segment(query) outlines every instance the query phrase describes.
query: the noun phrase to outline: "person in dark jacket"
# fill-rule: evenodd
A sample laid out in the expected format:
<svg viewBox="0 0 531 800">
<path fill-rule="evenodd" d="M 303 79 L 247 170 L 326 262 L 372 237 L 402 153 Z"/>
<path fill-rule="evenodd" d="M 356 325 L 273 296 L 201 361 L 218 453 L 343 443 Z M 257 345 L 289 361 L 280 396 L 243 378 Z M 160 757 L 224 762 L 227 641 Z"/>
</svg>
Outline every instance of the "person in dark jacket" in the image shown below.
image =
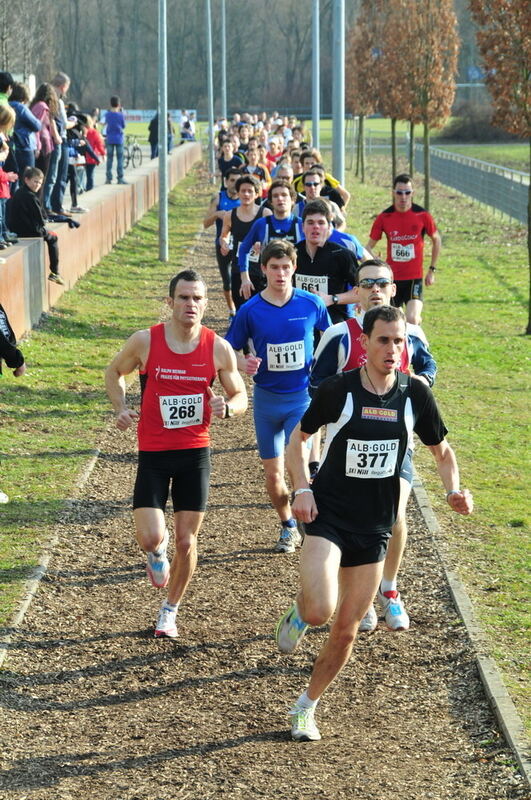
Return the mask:
<svg viewBox="0 0 531 800">
<path fill-rule="evenodd" d="M 15 112 L 16 118 L 13 134 L 13 139 L 15 146 L 15 154 L 18 176 L 22 175 L 26 166 L 35 166 L 35 152 L 37 148 L 37 142 L 35 134 L 40 131 L 42 126 L 41 121 L 27 108 L 30 98 L 27 86 L 21 83 L 14 83 L 12 92 L 9 99 L 9 104 Z"/>
<path fill-rule="evenodd" d="M 35 167 L 26 167 L 23 177 L 23 184 L 15 193 L 11 201 L 9 213 L 10 228 L 20 237 L 42 237 L 47 244 L 50 263 L 50 273 L 47 279 L 64 286 L 64 281 L 59 272 L 59 256 L 57 240 L 57 235 L 46 228 L 46 218 L 38 194 L 42 184 L 44 176 L 42 171 Z"/>
<path fill-rule="evenodd" d="M 20 377 L 25 373 L 26 367 L 24 357 L 22 353 L 16 346 L 16 337 L 8 319 L 7 314 L 2 305 L 0 303 L 0 376 L 2 373 L 2 361 L 4 361 L 9 368 L 13 369 L 13 373 L 15 377 Z M 6 504 L 9 500 L 8 495 L 0 490 L 0 504 Z"/>
</svg>

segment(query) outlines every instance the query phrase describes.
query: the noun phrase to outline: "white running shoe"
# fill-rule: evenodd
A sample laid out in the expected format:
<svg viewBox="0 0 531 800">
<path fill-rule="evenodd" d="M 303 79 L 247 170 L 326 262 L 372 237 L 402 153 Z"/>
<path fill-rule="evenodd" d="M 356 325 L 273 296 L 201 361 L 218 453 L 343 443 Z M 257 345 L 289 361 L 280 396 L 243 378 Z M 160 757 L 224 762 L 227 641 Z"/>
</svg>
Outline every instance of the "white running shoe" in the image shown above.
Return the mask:
<svg viewBox="0 0 531 800">
<path fill-rule="evenodd" d="M 300 618 L 297 611 L 295 602 L 278 621 L 275 631 L 275 636 L 279 649 L 285 653 L 292 653 L 296 648 L 305 634 L 309 626 Z"/>
<path fill-rule="evenodd" d="M 367 612 L 361 621 L 359 625 L 358 632 L 371 632 L 375 630 L 377 626 L 378 622 L 378 617 L 375 609 L 373 604 L 371 604 Z"/>
<path fill-rule="evenodd" d="M 317 741 L 321 739 L 321 735 L 314 721 L 314 708 L 300 708 L 295 706 L 289 713 L 292 718 L 291 723 L 291 735 L 293 740 L 298 742 L 309 741 Z"/>
<path fill-rule="evenodd" d="M 9 498 L 7 494 L 2 491 L 0 491 L 0 504 L 6 504 L 9 502 Z"/>
<path fill-rule="evenodd" d="M 280 536 L 274 548 L 274 552 L 278 552 L 291 553 L 295 552 L 297 546 L 301 545 L 302 539 L 301 535 L 296 527 L 282 527 Z"/>
<path fill-rule="evenodd" d="M 160 548 L 161 552 L 158 557 L 151 553 L 147 553 L 147 557 L 146 570 L 149 578 L 153 586 L 157 588 L 163 588 L 168 584 L 170 571 L 170 565 L 167 556 L 167 549 L 169 537 L 168 531 L 166 528 L 162 544 Z"/>
<path fill-rule="evenodd" d="M 410 626 L 410 618 L 401 600 L 400 594 L 396 590 L 385 592 L 383 595 L 378 589 L 377 597 L 385 616 L 386 623 L 389 629 L 395 631 L 408 630 Z"/>
<path fill-rule="evenodd" d="M 163 607 L 159 612 L 154 634 L 155 638 L 170 638 L 172 639 L 177 638 L 178 634 L 176 623 L 176 613 L 169 610 Z"/>
</svg>

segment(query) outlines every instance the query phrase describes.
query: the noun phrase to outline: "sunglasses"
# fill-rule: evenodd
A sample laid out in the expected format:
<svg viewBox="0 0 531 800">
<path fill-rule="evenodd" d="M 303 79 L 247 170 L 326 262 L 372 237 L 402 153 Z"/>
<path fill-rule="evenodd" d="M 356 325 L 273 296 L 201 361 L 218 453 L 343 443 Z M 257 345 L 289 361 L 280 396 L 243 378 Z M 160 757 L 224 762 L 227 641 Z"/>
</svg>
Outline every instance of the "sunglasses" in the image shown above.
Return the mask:
<svg viewBox="0 0 531 800">
<path fill-rule="evenodd" d="M 362 288 L 369 289 L 376 285 L 382 288 L 391 284 L 391 279 L 380 277 L 382 278 L 365 278 L 360 280 L 358 285 Z"/>
<path fill-rule="evenodd" d="M 412 194 L 412 190 L 398 190 L 398 189 L 394 192 L 398 195 L 410 195 Z"/>
<path fill-rule="evenodd" d="M 307 186 L 313 187 L 321 185 L 320 184 L 320 182 L 305 182 L 304 185 Z"/>
</svg>

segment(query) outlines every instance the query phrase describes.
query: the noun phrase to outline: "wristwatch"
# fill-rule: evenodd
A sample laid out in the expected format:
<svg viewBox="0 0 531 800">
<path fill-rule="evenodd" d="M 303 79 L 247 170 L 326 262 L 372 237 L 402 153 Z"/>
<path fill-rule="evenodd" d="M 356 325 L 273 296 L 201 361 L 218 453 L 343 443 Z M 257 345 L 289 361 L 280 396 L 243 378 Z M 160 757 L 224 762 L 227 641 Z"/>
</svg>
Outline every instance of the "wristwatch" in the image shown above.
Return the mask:
<svg viewBox="0 0 531 800">
<path fill-rule="evenodd" d="M 433 265 L 430 265 L 429 270 L 431 271 L 435 271 L 436 269 L 437 268 Z"/>
<path fill-rule="evenodd" d="M 225 405 L 224 419 L 230 418 L 234 415 L 234 411 L 231 406 L 227 403 Z"/>
<path fill-rule="evenodd" d="M 333 296 L 332 294 L 332 301 L 333 305 L 337 305 L 339 302 L 339 300 L 338 295 L 334 294 Z"/>
</svg>

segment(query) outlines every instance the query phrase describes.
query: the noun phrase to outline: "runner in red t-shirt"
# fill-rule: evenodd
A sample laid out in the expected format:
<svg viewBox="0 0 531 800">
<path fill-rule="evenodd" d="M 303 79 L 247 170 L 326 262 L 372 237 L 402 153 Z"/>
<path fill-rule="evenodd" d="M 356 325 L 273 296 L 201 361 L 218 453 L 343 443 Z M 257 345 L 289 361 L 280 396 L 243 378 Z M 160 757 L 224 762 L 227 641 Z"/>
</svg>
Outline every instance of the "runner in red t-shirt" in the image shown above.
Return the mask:
<svg viewBox="0 0 531 800">
<path fill-rule="evenodd" d="M 431 264 L 424 278 L 425 286 L 433 285 L 435 278 L 434 274 L 441 247 L 441 239 L 432 216 L 420 206 L 413 203 L 413 188 L 411 178 L 408 174 L 401 174 L 395 177 L 393 184 L 393 205 L 384 210 L 374 221 L 366 248 L 374 255 L 374 247 L 384 233 L 387 238 L 387 255 L 385 260 L 391 267 L 394 273 L 397 290 L 392 302 L 395 306 L 399 307 L 405 304 L 407 321 L 418 325 L 421 321 L 423 285 L 423 259 L 424 235 L 428 235 L 432 242 Z"/>
<path fill-rule="evenodd" d="M 107 392 L 116 413 L 116 426 L 123 431 L 138 421 L 139 460 L 133 502 L 137 541 L 147 555 L 147 573 L 153 585 L 161 589 L 168 584 L 168 596 L 159 613 L 155 637 L 177 637 L 176 611 L 194 572 L 197 560 L 197 538 L 207 504 L 210 470 L 209 425 L 212 414 L 222 419 L 245 412 L 247 405 L 247 393 L 236 364 L 236 358 L 230 345 L 201 323 L 207 304 L 206 287 L 199 274 L 192 270 L 184 270 L 170 281 L 168 304 L 173 312 L 169 321 L 134 333 L 108 367 L 105 378 Z M 127 406 L 124 376 L 139 368 L 142 396 L 140 414 Z M 169 535 L 166 529 L 164 515 L 170 484 L 174 511 L 175 551 L 177 556 L 170 565 L 166 554 Z M 215 394 L 211 387 L 217 375 L 227 398 Z"/>
</svg>

